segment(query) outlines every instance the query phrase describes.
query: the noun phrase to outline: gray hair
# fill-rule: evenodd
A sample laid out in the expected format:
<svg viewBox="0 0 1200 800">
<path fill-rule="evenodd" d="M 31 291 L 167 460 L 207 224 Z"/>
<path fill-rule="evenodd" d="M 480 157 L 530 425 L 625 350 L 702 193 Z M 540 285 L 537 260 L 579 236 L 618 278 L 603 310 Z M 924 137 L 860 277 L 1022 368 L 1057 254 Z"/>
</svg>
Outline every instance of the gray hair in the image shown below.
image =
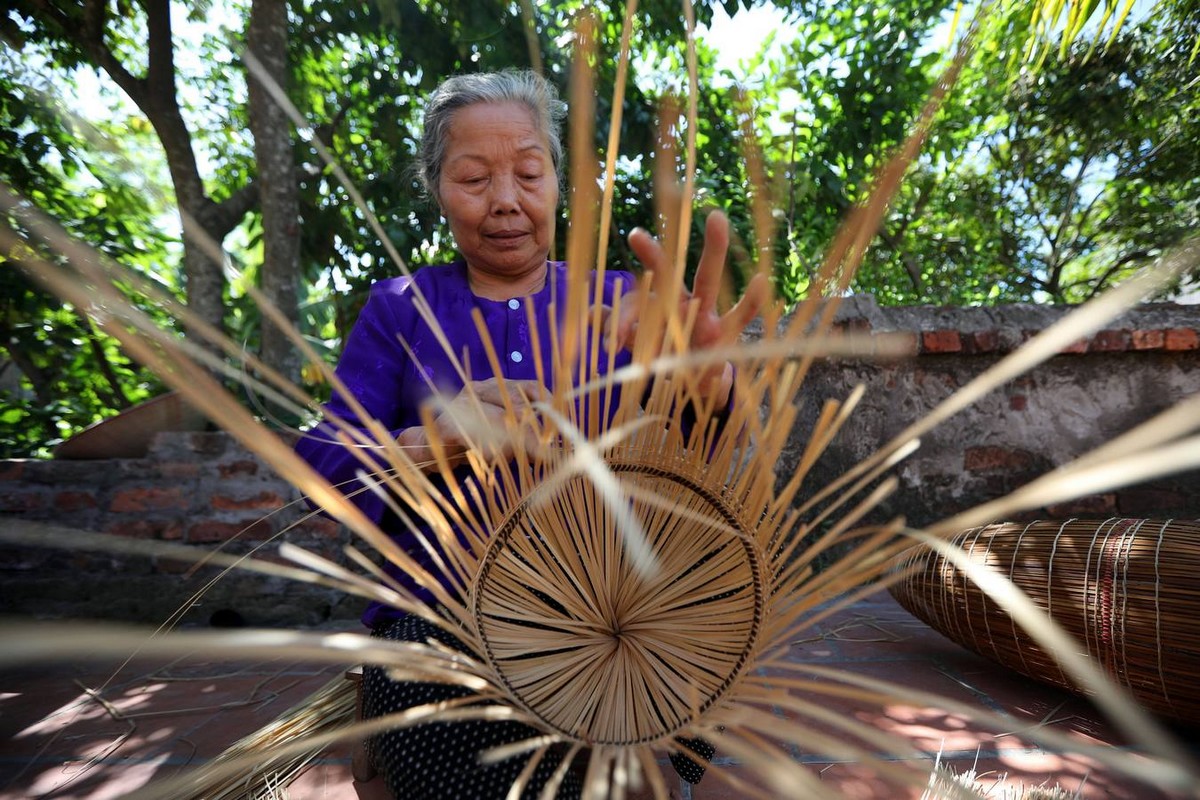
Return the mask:
<svg viewBox="0 0 1200 800">
<path fill-rule="evenodd" d="M 419 179 L 429 196 L 436 198 L 453 115 L 458 109 L 480 103 L 518 102 L 524 104 L 530 111 L 536 127 L 546 136 L 556 176 L 561 184 L 561 166 L 563 151 L 560 130 L 566 115 L 566 105 L 560 99 L 554 86 L 538 74 L 528 70 L 507 70 L 500 72 L 464 74 L 451 77 L 442 82 L 430 96 L 426 104 L 422 137 L 415 165 Z"/>
</svg>

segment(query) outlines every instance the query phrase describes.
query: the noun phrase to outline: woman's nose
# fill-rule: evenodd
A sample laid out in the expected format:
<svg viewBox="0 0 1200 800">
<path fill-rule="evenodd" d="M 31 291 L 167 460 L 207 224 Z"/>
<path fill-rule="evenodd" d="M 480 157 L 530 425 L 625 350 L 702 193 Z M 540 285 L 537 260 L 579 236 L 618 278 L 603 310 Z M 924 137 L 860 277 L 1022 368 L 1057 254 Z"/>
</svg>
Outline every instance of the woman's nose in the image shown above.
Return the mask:
<svg viewBox="0 0 1200 800">
<path fill-rule="evenodd" d="M 492 193 L 491 201 L 492 213 L 502 214 L 515 212 L 518 208 L 516 179 L 512 176 L 497 176 L 491 183 Z"/>
</svg>

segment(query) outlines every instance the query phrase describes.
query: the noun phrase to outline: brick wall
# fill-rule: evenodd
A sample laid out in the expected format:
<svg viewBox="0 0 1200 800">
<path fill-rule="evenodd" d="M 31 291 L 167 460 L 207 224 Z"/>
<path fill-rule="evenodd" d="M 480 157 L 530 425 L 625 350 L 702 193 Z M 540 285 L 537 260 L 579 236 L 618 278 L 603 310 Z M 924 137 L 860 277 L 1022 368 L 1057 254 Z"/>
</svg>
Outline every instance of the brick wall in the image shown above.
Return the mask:
<svg viewBox="0 0 1200 800">
<path fill-rule="evenodd" d="M 884 514 L 903 514 L 915 525 L 930 522 L 1007 492 L 1110 439 L 1200 389 L 1200 308 L 1166 304 L 1142 307 L 999 390 L 926 436 L 919 451 L 897 469 L 901 490 L 885 504 Z M 0 461 L 0 513 L 131 538 L 185 543 L 242 554 L 282 532 L 288 540 L 338 561 L 344 537 L 336 525 L 322 518 L 303 520 L 297 492 L 221 433 L 160 434 L 147 458 L 106 461 Z M 817 364 L 802 393 L 802 412 L 776 471 L 784 478 L 793 470 L 823 399 L 846 397 L 858 382 L 869 389 L 854 416 L 815 468 L 806 486 L 823 486 L 1024 341 L 1061 317 L 1061 310 L 1033 305 L 986 309 L 880 308 L 863 296 L 845 304 L 837 318 L 844 330 L 905 335 L 914 357 L 885 363 L 851 361 Z M 159 623 L 216 574 L 216 570 L 161 559 L 36 548 L 0 548 L 0 613 L 117 618 Z M 219 581 L 189 609 L 184 621 L 206 624 L 217 612 L 235 611 L 253 625 L 310 624 L 357 617 L 362 603 L 333 591 L 255 575 L 236 574 Z M 1200 473 L 1192 472 L 1031 512 L 1027 516 L 1151 516 L 1200 517 Z"/>
<path fill-rule="evenodd" d="M 0 513 L 124 538 L 188 544 L 241 555 L 270 542 L 276 535 L 326 557 L 340 561 L 343 538 L 338 525 L 327 519 L 308 515 L 296 491 L 256 457 L 222 433 L 160 433 L 146 458 L 93 461 L 0 460 Z M 305 586 L 281 579 L 241 574 L 218 581 L 195 601 L 191 597 L 219 573 L 218 569 L 159 557 L 123 556 L 45 548 L 4 548 L 0 550 L 0 613 L 94 617 L 161 623 L 177 608 L 188 607 L 184 621 L 198 624 L 235 612 L 252 625 L 307 624 L 357 617 L 361 603 L 332 590 Z M 261 553 L 272 558 L 270 546 Z"/>
<path fill-rule="evenodd" d="M 895 470 L 901 489 L 884 505 L 883 514 L 902 514 L 913 524 L 926 524 L 1004 494 L 1132 428 L 1180 400 L 1200 392 L 1200 307 L 1153 303 L 1134 310 L 1082 341 L 1077 341 L 1039 367 L 1005 385 L 923 437 L 921 448 Z M 837 315 L 843 330 L 906 337 L 913 357 L 888 363 L 846 362 L 818 364 L 804 390 L 802 412 L 779 468 L 783 475 L 794 462 L 825 398 L 845 398 L 858 382 L 867 385 L 866 396 L 852 420 L 814 470 L 809 487 L 827 483 L 996 362 L 1063 316 L 1066 310 L 1040 306 L 1008 306 L 996 308 L 880 308 L 868 297 L 855 297 Z M 1027 519 L 1081 516 L 1163 516 L 1200 518 L 1200 473 L 1195 471 L 1027 512 Z"/>
</svg>

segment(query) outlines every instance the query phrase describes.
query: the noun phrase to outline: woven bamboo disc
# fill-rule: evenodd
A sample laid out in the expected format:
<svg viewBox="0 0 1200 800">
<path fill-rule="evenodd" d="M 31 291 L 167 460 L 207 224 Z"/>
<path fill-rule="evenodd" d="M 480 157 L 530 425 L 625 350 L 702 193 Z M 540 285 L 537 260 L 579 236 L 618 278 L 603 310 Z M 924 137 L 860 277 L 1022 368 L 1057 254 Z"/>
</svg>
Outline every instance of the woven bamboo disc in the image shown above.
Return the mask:
<svg viewBox="0 0 1200 800">
<path fill-rule="evenodd" d="M 763 622 L 767 594 L 758 545 L 733 506 L 684 461 L 671 468 L 661 458 L 609 460 L 609 467 L 631 493 L 630 510 L 646 534 L 656 567 L 642 570 L 622 542 L 621 519 L 606 506 L 592 482 L 580 476 L 565 483 L 550 495 L 526 499 L 511 511 L 488 546 L 474 586 L 472 610 L 486 656 L 513 699 L 553 731 L 579 743 L 621 745 L 654 743 L 676 735 L 721 699 L 750 662 Z M 648 496 L 667 502 L 651 503 L 633 498 Z"/>
<path fill-rule="evenodd" d="M 1200 583 L 1200 523 L 1193 521 L 1135 519 L 1041 521 L 1028 524 L 999 524 L 963 531 L 952 540 L 974 560 L 999 570 L 1072 635 L 1117 683 L 1129 689 L 1137 700 L 1152 711 L 1187 722 L 1200 722 Z M 900 566 L 910 574 L 890 590 L 903 607 L 955 642 L 1030 677 L 1079 691 L 1061 669 L 1054 655 L 1041 649 L 998 604 L 948 562 L 923 546 L 905 552 Z"/>
</svg>

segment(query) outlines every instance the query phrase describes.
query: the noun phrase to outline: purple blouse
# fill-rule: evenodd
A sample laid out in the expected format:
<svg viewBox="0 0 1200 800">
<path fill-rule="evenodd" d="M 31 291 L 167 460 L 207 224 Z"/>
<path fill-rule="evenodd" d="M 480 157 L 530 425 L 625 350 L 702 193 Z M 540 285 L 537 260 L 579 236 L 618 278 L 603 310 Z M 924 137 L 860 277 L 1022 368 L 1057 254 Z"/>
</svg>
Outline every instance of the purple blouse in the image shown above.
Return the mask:
<svg viewBox="0 0 1200 800">
<path fill-rule="evenodd" d="M 551 324 L 549 308 L 553 301 L 561 314 L 566 307 L 567 269 L 562 263 L 552 262 L 545 286 L 531 297 L 495 301 L 475 296 L 469 287 L 465 262 L 420 269 L 411 276 L 379 281 L 372 286 L 370 296 L 348 338 L 336 372 L 366 410 L 396 436 L 403 430 L 420 424 L 420 406 L 431 394 L 430 383 L 452 398 L 464 385 L 443 348 L 413 305 L 412 283 L 417 285 L 472 381 L 493 377 L 484 347 L 472 317 L 472 310 L 478 307 L 501 362 L 504 378 L 536 381 L 537 375 L 526 303 L 533 303 L 545 375 L 551 375 Z M 354 475 L 364 465 L 336 439 L 324 422 L 299 441 L 296 452 L 347 496 L 362 488 Z M 355 493 L 353 501 L 417 561 L 434 572 L 427 554 L 381 499 L 368 491 Z M 636 279 L 629 272 L 609 272 L 604 275 L 603 302 L 610 305 L 616 292 L 632 290 Z M 399 611 L 373 602 L 362 618 L 372 628 L 401 615 Z M 391 563 L 384 565 L 389 574 L 427 603 L 432 597 Z M 335 396 L 324 408 L 348 423 L 355 417 L 341 397 Z M 629 363 L 631 354 L 623 350 L 615 360 L 618 368 Z M 412 350 L 411 358 L 401 340 Z"/>
</svg>

